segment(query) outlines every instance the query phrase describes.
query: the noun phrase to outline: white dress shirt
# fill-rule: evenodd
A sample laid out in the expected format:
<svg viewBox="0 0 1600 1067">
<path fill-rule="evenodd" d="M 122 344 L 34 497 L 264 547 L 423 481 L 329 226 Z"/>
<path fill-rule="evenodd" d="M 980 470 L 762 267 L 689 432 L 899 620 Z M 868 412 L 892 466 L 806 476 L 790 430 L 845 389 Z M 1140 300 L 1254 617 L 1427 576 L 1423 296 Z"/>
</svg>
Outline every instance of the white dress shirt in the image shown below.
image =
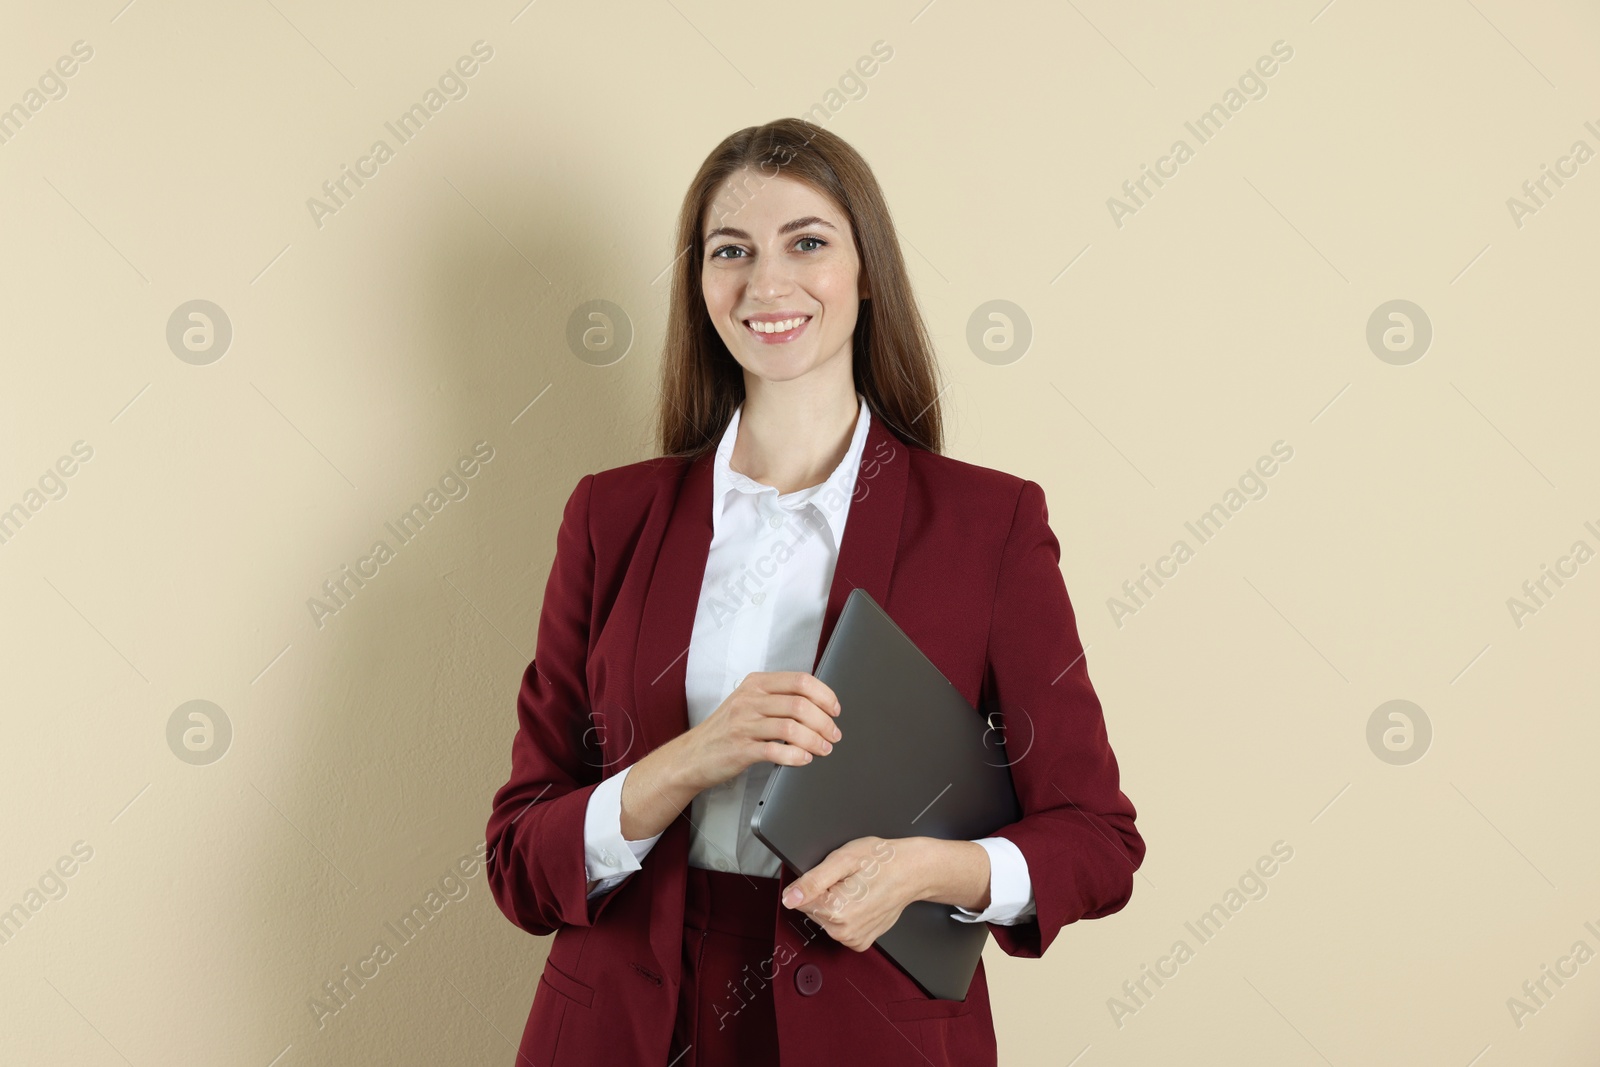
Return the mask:
<svg viewBox="0 0 1600 1067">
<path fill-rule="evenodd" d="M 713 532 L 686 665 L 687 712 L 691 729 L 710 716 L 750 671 L 811 671 L 815 661 L 825 609 L 871 418 L 865 399 L 858 392 L 859 412 L 848 452 L 826 481 L 785 495 L 730 468 L 742 407 L 736 410 L 718 443 L 713 466 Z M 761 760 L 726 782 L 701 792 L 691 802 L 690 866 L 764 877 L 778 877 L 782 862 L 749 831 L 750 818 L 775 765 Z M 590 796 L 585 819 L 585 862 L 591 898 L 610 890 L 636 870 L 661 835 L 633 842 L 621 836 L 621 791 L 630 766 L 604 780 Z M 1033 918 L 1035 907 L 1026 861 L 1019 848 L 1005 837 L 977 839 L 990 858 L 991 905 L 981 913 L 957 906 L 953 918 L 1013 925 Z"/>
</svg>

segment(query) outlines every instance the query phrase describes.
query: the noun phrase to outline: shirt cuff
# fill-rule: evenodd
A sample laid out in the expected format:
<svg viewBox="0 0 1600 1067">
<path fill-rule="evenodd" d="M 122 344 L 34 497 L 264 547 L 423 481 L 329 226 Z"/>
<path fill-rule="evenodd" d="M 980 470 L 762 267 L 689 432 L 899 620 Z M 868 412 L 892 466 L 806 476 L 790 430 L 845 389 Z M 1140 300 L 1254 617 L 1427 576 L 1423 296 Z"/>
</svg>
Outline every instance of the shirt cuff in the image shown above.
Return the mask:
<svg viewBox="0 0 1600 1067">
<path fill-rule="evenodd" d="M 1002 925 L 1017 925 L 1035 918 L 1036 910 L 1026 859 L 1016 844 L 1005 837 L 988 837 L 973 842 L 985 848 L 990 862 L 990 906 L 981 913 L 957 905 L 950 917 L 965 922 L 990 922 Z"/>
<path fill-rule="evenodd" d="M 586 895 L 591 899 L 604 893 L 622 882 L 628 874 L 641 869 L 642 861 L 662 834 L 635 841 L 623 837 L 620 824 L 622 787 L 631 766 L 604 780 L 592 791 L 586 809 L 584 827 L 585 866 L 587 881 L 596 883 Z"/>
</svg>

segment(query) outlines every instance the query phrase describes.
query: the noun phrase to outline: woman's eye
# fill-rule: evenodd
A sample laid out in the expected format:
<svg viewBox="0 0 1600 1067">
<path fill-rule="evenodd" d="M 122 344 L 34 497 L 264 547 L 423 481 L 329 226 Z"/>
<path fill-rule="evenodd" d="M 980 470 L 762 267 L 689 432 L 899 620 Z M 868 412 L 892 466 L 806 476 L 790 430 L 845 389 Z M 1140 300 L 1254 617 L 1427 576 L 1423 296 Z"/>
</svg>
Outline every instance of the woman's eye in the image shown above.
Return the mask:
<svg viewBox="0 0 1600 1067">
<path fill-rule="evenodd" d="M 732 245 L 724 245 L 709 253 L 709 258 L 715 259 L 720 258 L 724 259 L 745 258 L 745 252 L 740 246 Z M 795 244 L 801 251 L 810 252 L 827 246 L 827 242 L 820 238 L 812 236 L 805 236 L 796 240 Z M 813 243 L 814 247 L 799 247 L 807 242 Z"/>
</svg>

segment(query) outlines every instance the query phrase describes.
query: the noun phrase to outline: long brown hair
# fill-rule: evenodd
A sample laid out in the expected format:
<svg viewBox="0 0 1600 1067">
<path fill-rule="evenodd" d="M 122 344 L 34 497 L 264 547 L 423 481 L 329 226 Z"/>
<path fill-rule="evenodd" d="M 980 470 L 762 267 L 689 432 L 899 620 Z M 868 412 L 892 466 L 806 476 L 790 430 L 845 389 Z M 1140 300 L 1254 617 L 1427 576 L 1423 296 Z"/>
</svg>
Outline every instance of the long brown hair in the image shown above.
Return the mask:
<svg viewBox="0 0 1600 1067">
<path fill-rule="evenodd" d="M 661 453 L 691 459 L 713 448 L 744 396 L 743 372 L 711 322 L 700 283 L 705 251 L 701 231 L 713 197 L 728 179 L 747 166 L 755 170 L 755 186 L 782 175 L 805 183 L 838 205 L 850 222 L 870 298 L 863 300 L 852 341 L 854 386 L 865 398 L 873 419 L 880 420 L 903 441 L 941 454 L 943 438 L 938 370 L 927 332 L 914 297 L 886 201 L 869 165 L 847 141 L 802 118 L 783 118 L 731 134 L 709 154 L 692 181 L 681 207 L 662 369 L 658 424 Z"/>
</svg>

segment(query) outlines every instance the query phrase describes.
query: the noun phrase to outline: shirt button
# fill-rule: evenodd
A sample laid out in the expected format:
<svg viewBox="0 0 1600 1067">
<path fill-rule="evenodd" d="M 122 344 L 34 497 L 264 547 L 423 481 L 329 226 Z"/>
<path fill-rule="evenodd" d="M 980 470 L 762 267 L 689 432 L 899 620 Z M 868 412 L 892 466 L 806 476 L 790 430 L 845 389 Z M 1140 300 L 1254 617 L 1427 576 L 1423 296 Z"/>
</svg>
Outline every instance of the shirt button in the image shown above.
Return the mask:
<svg viewBox="0 0 1600 1067">
<path fill-rule="evenodd" d="M 730 864 L 724 859 L 716 859 L 714 863 L 715 868 L 720 871 L 726 872 L 730 870 Z"/>
<path fill-rule="evenodd" d="M 783 518 L 779 515 L 773 515 L 769 520 L 770 527 L 777 528 L 783 526 Z"/>
<path fill-rule="evenodd" d="M 756 593 L 752 597 L 752 603 L 758 605 L 764 602 L 766 598 L 766 594 L 764 591 Z"/>
<path fill-rule="evenodd" d="M 617 861 L 615 856 L 611 850 L 606 850 L 602 852 L 601 858 L 604 863 L 609 866 L 617 866 Z"/>
<path fill-rule="evenodd" d="M 822 984 L 822 974 L 820 969 L 816 964 L 808 963 L 799 967 L 795 974 L 795 983 L 797 991 L 804 996 L 813 996 L 820 991 Z"/>
</svg>

